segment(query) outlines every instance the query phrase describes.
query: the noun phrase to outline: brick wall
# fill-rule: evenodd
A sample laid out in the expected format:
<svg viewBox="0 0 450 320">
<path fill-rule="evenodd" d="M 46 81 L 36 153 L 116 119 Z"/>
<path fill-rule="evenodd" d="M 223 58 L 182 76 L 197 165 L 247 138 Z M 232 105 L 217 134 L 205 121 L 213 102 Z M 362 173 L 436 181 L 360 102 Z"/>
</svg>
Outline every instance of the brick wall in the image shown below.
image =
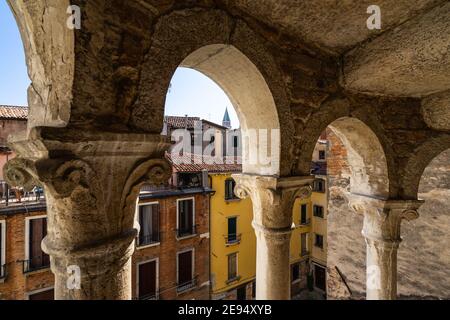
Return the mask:
<svg viewBox="0 0 450 320">
<path fill-rule="evenodd" d="M 23 265 L 22 261 L 25 260 L 25 217 L 45 215 L 45 211 L 28 214 L 23 213 L 12 215 L 0 215 L 0 220 L 6 220 L 6 253 L 7 277 L 2 282 L 0 279 L 0 300 L 20 300 L 27 299 L 27 293 L 37 290 L 53 287 L 54 279 L 53 273 L 48 269 L 25 274 L 23 272 Z"/>
<path fill-rule="evenodd" d="M 181 240 L 176 240 L 177 197 L 147 200 L 142 202 L 151 202 L 158 201 L 160 205 L 160 229 L 162 233 L 160 245 L 143 249 L 137 249 L 132 258 L 132 287 L 133 297 L 137 297 L 137 281 L 136 272 L 138 263 L 159 258 L 159 277 L 160 299 L 209 299 L 209 196 L 205 194 L 192 195 L 195 199 L 195 223 L 197 227 L 197 236 Z M 38 290 L 53 287 L 54 281 L 54 274 L 48 269 L 27 274 L 23 274 L 23 266 L 22 262 L 25 258 L 25 217 L 30 216 L 46 215 L 45 211 L 29 214 L 0 215 L 0 220 L 6 220 L 7 228 L 7 244 L 6 251 L 7 271 L 8 275 L 4 281 L 0 283 L 0 300 L 21 300 L 27 298 L 27 293 Z M 197 287 L 182 294 L 177 294 L 176 289 L 177 273 L 176 258 L 177 252 L 194 247 L 195 263 L 194 273 L 197 278 Z"/>
<path fill-rule="evenodd" d="M 159 201 L 160 207 L 160 215 L 161 241 L 160 245 L 142 249 L 138 248 L 132 258 L 133 264 L 132 274 L 133 290 L 133 297 L 137 297 L 137 264 L 143 262 L 157 258 L 159 259 L 159 283 L 160 299 L 168 300 L 177 299 L 187 300 L 188 299 L 209 299 L 209 236 L 206 237 L 209 231 L 209 196 L 202 194 L 195 194 L 195 223 L 197 226 L 197 235 L 193 237 L 181 240 L 177 240 L 176 236 L 177 204 L 177 197 L 171 197 L 142 201 L 142 203 Z M 194 247 L 195 263 L 194 274 L 197 278 L 197 287 L 193 290 L 178 295 L 176 291 L 177 273 L 177 252 Z"/>
</svg>

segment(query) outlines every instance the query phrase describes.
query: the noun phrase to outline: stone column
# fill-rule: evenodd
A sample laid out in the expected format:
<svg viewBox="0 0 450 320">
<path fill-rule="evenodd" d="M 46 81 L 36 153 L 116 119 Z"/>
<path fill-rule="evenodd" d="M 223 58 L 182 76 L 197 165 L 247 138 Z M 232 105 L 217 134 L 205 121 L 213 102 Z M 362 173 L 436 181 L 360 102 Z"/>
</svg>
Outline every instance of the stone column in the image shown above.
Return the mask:
<svg viewBox="0 0 450 320">
<path fill-rule="evenodd" d="M 253 226 L 255 230 L 257 241 L 256 284 L 256 300 L 290 300 L 290 238 L 292 230 L 292 212 L 295 198 L 308 198 L 311 194 L 311 185 L 314 179 L 313 177 L 300 177 L 278 178 L 270 176 L 262 176 L 242 174 L 233 176 L 237 183 L 235 192 L 238 197 L 243 198 L 250 197 L 253 204 Z"/>
<path fill-rule="evenodd" d="M 44 187 L 47 201 L 48 231 L 42 245 L 43 250 L 50 255 L 52 271 L 55 275 L 55 298 L 67 300 L 77 299 L 84 300 L 109 299 L 107 300 L 131 299 L 131 256 L 134 250 L 134 241 L 139 229 L 134 224 L 136 201 L 142 183 L 160 184 L 169 180 L 171 173 L 170 165 L 164 160 L 164 153 L 171 145 L 159 135 L 106 133 L 80 129 L 34 128 L 27 140 L 16 139 L 10 143 L 20 156 L 9 162 L 5 168 L 5 176 L 11 185 L 29 187 L 39 184 Z"/>
<path fill-rule="evenodd" d="M 366 294 L 367 300 L 395 300 L 397 297 L 397 253 L 401 240 L 401 222 L 404 220 L 410 221 L 420 217 L 417 211 L 424 201 L 414 200 L 382 200 L 361 196 L 352 196 L 351 205 L 355 210 L 364 213 L 364 223 L 362 233 L 366 240 Z"/>
</svg>

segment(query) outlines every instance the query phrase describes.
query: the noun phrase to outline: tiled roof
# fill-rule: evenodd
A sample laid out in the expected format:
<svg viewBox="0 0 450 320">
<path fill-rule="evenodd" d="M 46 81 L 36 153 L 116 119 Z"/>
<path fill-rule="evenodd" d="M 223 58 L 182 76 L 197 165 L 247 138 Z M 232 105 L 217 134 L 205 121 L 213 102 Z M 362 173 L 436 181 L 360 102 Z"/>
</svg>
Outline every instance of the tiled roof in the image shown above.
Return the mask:
<svg viewBox="0 0 450 320">
<path fill-rule="evenodd" d="M 172 116 L 164 116 L 164 121 L 168 126 L 169 127 L 173 129 L 183 129 L 185 128 L 190 129 L 194 129 L 194 126 L 196 122 L 200 122 L 201 121 L 205 123 L 207 123 L 215 127 L 221 128 L 223 129 L 227 129 L 227 128 L 223 126 L 213 122 L 207 120 L 203 120 L 198 117 L 192 117 Z"/>
<path fill-rule="evenodd" d="M 166 153 L 166 157 L 168 161 L 172 163 L 174 170 L 178 172 L 200 172 L 206 169 L 209 173 L 213 173 L 242 172 L 242 165 L 240 164 L 241 158 L 239 157 L 232 157 L 216 158 L 208 156 L 197 155 L 193 154 L 184 154 L 183 156 L 175 154 Z"/>
<path fill-rule="evenodd" d="M 189 129 L 193 129 L 196 121 L 200 121 L 200 117 L 192 117 L 172 116 L 165 116 L 164 121 L 169 127 L 174 128 L 183 129 L 187 127 Z"/>
<path fill-rule="evenodd" d="M 28 116 L 28 107 L 20 106 L 10 106 L 0 105 L 0 119 L 22 120 L 27 120 Z"/>
</svg>

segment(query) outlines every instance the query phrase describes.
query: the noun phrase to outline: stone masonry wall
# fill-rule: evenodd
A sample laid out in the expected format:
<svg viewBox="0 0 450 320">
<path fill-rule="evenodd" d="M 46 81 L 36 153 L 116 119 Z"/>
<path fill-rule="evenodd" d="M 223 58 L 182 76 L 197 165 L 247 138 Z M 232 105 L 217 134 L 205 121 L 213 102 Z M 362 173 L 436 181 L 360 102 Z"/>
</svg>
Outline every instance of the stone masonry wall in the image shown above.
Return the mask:
<svg viewBox="0 0 450 320">
<path fill-rule="evenodd" d="M 426 201 L 419 211 L 420 219 L 410 222 L 403 222 L 402 227 L 402 233 L 403 241 L 400 247 L 398 257 L 398 289 L 399 299 L 423 298 L 438 299 L 448 299 L 450 295 L 450 248 L 446 245 L 450 240 L 450 150 L 447 150 L 434 159 L 427 168 L 422 177 L 418 196 Z M 328 299 L 364 299 L 365 293 L 365 243 L 361 233 L 363 221 L 363 217 L 356 214 L 348 207 L 348 202 L 350 178 L 350 168 L 346 158 L 346 151 L 340 140 L 330 131 L 329 138 L 329 144 L 328 163 L 330 192 L 328 224 Z M 342 273 L 352 293 L 350 294 L 341 277 L 336 270 L 336 265 Z"/>
</svg>

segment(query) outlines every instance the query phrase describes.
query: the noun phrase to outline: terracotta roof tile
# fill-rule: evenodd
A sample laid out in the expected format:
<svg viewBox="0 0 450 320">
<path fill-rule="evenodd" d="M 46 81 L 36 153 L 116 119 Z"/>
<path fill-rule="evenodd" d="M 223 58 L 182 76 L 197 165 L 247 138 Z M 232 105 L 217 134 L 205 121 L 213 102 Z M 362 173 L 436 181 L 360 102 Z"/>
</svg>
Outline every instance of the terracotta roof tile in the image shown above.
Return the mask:
<svg viewBox="0 0 450 320">
<path fill-rule="evenodd" d="M 192 117 L 172 116 L 164 116 L 164 121 L 169 127 L 174 128 L 182 129 L 187 127 L 189 129 L 193 129 L 196 121 L 200 121 L 200 117 Z"/>
<path fill-rule="evenodd" d="M 175 154 L 166 153 L 166 157 L 169 162 L 172 163 L 174 170 L 178 172 L 200 172 L 206 170 L 211 173 L 230 172 L 237 172 L 235 173 L 242 172 L 241 157 L 233 157 L 215 158 L 210 156 L 206 156 L 191 154 L 184 154 L 183 156 Z"/>
<path fill-rule="evenodd" d="M 28 116 L 28 107 L 20 106 L 12 106 L 0 105 L 0 119 L 22 120 L 27 120 Z"/>
</svg>

